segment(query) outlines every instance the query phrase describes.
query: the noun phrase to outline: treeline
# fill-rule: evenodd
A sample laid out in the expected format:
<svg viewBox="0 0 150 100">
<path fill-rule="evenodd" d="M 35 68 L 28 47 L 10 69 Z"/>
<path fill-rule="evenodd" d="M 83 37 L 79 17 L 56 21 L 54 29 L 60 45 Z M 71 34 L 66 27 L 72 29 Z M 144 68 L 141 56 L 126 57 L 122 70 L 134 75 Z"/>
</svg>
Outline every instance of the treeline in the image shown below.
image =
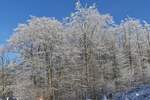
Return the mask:
<svg viewBox="0 0 150 100">
<path fill-rule="evenodd" d="M 150 81 L 149 79 L 150 75 L 150 26 L 148 23 L 132 18 L 127 18 L 119 24 L 114 23 L 112 16 L 108 14 L 101 14 L 95 6 L 86 7 L 82 7 L 79 2 L 76 5 L 76 11 L 62 21 L 58 21 L 58 20 L 54 18 L 40 17 L 33 17 L 24 24 L 19 24 L 19 26 L 15 29 L 14 33 L 10 38 L 8 42 L 4 47 L 8 56 L 9 53 L 9 57 L 15 56 L 18 58 L 10 60 L 6 67 L 9 69 L 13 76 L 12 85 L 5 86 L 4 90 L 5 89 L 11 90 L 20 100 L 35 100 L 38 98 L 44 98 L 44 100 L 84 100 L 87 98 L 91 98 L 94 100 L 98 100 L 101 95 L 107 95 L 115 92 L 122 91 L 140 84 L 148 84 Z"/>
</svg>

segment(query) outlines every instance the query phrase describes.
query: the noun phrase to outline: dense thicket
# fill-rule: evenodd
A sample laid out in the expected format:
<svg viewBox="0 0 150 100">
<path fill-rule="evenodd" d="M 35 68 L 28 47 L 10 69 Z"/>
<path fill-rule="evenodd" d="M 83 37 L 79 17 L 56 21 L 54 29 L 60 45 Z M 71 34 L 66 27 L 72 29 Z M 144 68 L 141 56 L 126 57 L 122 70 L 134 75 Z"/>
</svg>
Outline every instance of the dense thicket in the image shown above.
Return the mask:
<svg viewBox="0 0 150 100">
<path fill-rule="evenodd" d="M 145 22 L 140 22 L 139 20 L 132 18 L 127 18 L 119 24 L 115 24 L 111 16 L 107 14 L 102 14 L 97 10 L 95 6 L 86 7 L 82 7 L 79 2 L 76 5 L 76 11 L 62 21 L 59 21 L 54 18 L 40 17 L 33 17 L 24 24 L 19 24 L 19 26 L 15 29 L 14 33 L 10 38 L 6 47 L 5 46 L 7 56 L 9 52 L 10 57 L 15 56 L 18 58 L 9 60 L 9 64 L 5 64 L 5 70 L 10 69 L 6 71 L 0 70 L 6 74 L 5 75 L 11 72 L 11 76 L 13 77 L 9 85 L 5 86 L 4 79 L 5 78 L 1 78 L 2 85 L 2 94 L 6 94 L 5 89 L 11 91 L 21 100 L 34 100 L 41 97 L 46 98 L 43 100 L 85 100 L 85 98 L 93 98 L 93 100 L 97 100 L 102 95 L 112 93 L 130 88 L 135 86 L 139 84 L 146 84 L 150 82 L 149 78 L 150 76 L 150 25 Z M 4 52 L 1 52 L 1 57 L 5 59 L 4 55 L 3 57 Z M 4 64 L 4 60 L 1 63 L 2 67 Z M 4 76 L 4 73 L 2 75 L 0 72 L 0 75 Z"/>
</svg>

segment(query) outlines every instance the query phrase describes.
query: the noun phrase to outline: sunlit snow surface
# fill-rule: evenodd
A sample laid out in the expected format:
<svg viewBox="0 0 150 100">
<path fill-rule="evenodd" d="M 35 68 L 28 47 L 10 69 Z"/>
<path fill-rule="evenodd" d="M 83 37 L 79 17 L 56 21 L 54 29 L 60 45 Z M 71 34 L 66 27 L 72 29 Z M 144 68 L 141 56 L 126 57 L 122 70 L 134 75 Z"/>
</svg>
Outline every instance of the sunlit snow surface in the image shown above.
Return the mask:
<svg viewBox="0 0 150 100">
<path fill-rule="evenodd" d="M 143 85 L 132 89 L 131 90 L 119 93 L 116 93 L 115 97 L 114 95 L 114 100 L 150 100 L 150 85 Z"/>
</svg>

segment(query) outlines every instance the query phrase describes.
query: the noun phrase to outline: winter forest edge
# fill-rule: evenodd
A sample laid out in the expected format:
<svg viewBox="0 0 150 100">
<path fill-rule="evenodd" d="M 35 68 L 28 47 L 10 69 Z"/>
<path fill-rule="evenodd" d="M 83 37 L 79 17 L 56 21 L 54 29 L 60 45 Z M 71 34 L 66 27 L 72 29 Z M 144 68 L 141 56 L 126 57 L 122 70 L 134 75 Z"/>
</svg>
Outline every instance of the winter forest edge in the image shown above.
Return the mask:
<svg viewBox="0 0 150 100">
<path fill-rule="evenodd" d="M 109 14 L 101 14 L 94 5 L 92 6 L 85 7 L 80 4 L 78 1 L 76 4 L 75 12 L 70 14 L 72 16 L 65 18 L 62 22 L 54 18 L 42 17 L 32 17 L 24 24 L 19 24 L 10 38 L 7 43 L 0 47 L 0 53 L 0 95 L 4 95 L 6 96 L 12 93 L 20 100 L 41 100 L 37 98 L 45 98 L 42 100 L 84 100 L 88 97 L 92 98 L 92 100 L 99 100 L 100 95 L 106 95 L 115 93 L 120 91 L 124 91 L 132 88 L 136 86 L 146 84 L 150 84 L 150 25 L 145 21 L 141 21 L 137 19 L 129 17 L 123 20 L 122 20 L 120 24 L 116 24 L 113 19 Z"/>
</svg>

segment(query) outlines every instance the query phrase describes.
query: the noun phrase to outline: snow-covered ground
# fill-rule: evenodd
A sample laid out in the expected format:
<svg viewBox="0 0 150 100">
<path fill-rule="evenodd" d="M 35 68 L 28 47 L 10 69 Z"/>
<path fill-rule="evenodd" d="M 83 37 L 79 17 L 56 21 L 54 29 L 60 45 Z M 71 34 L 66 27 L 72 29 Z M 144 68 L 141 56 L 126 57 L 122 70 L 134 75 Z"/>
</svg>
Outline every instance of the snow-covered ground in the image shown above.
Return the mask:
<svg viewBox="0 0 150 100">
<path fill-rule="evenodd" d="M 150 85 L 141 85 L 143 86 L 139 86 L 134 88 L 130 90 L 119 93 L 118 93 L 114 96 L 114 100 L 150 100 Z"/>
</svg>

